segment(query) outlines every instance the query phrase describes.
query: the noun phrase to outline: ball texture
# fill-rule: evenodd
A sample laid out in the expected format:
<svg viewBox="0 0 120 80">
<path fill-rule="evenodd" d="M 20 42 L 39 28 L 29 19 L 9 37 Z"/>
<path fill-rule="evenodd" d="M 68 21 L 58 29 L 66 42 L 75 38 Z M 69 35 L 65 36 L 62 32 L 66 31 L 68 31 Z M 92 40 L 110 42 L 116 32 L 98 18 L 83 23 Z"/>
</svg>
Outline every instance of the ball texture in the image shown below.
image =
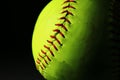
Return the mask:
<svg viewBox="0 0 120 80">
<path fill-rule="evenodd" d="M 114 0 L 51 0 L 42 11 L 39 16 L 35 25 L 35 26 L 32 39 L 32 47 L 33 55 L 37 69 L 42 74 L 45 79 L 50 80 L 90 80 L 88 79 L 97 80 L 107 80 L 109 79 L 104 79 L 109 73 L 109 69 L 104 69 L 107 68 L 110 64 L 106 61 L 108 60 L 106 55 L 108 55 L 109 51 L 108 47 L 110 34 L 109 33 L 109 29 L 113 28 L 109 25 L 111 20 L 113 19 L 109 16 L 111 13 L 112 4 L 114 3 Z"/>
</svg>

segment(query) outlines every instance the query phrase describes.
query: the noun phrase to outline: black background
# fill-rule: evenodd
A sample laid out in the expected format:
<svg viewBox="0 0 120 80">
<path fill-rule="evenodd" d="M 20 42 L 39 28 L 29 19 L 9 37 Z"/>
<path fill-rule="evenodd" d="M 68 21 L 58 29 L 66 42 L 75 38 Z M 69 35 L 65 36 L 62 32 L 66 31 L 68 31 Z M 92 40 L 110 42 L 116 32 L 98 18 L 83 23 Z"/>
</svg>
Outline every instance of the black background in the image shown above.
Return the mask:
<svg viewBox="0 0 120 80">
<path fill-rule="evenodd" d="M 1 44 L 2 44 L 1 46 L 2 48 L 0 54 L 1 54 L 0 59 L 1 59 L 0 70 L 0 80 L 44 80 L 44 79 L 41 75 L 36 69 L 34 62 L 34 61 L 32 53 L 32 49 L 31 45 L 33 30 L 34 30 L 34 26 L 36 22 L 38 16 L 41 11 L 50 0 L 13 0 L 3 2 L 6 4 L 3 4 L 1 13 L 3 13 L 2 17 L 4 18 L 2 20 L 3 24 L 1 24 Z"/>
</svg>

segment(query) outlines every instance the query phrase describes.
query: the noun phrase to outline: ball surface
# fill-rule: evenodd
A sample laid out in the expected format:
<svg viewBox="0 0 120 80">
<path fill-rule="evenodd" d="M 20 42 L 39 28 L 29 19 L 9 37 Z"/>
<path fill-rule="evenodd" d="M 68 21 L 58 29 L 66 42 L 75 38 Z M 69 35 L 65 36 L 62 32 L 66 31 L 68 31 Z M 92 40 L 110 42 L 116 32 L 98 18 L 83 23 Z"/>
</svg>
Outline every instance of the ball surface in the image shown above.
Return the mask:
<svg viewBox="0 0 120 80">
<path fill-rule="evenodd" d="M 98 80 L 97 77 L 100 77 L 100 80 L 105 80 L 101 78 L 107 73 L 101 73 L 104 71 L 103 67 L 109 64 L 104 64 L 102 59 L 106 59 L 105 58 L 104 54 L 108 52 L 107 51 L 106 45 L 107 46 L 108 35 L 107 31 L 109 27 L 108 25 L 109 23 L 110 4 L 112 3 L 112 0 L 53 0 L 47 4 L 40 14 L 35 25 L 35 26 L 32 39 L 32 47 L 33 55 L 37 69 L 42 74 L 45 79 L 50 80 L 87 80 L 90 78 L 94 80 Z"/>
</svg>

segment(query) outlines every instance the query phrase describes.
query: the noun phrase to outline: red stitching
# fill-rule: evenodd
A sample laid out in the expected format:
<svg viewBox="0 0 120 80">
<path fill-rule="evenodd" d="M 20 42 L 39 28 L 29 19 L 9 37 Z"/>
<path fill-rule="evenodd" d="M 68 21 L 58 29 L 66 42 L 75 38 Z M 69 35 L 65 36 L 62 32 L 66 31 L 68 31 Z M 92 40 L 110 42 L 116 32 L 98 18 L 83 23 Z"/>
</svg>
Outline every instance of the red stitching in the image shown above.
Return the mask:
<svg viewBox="0 0 120 80">
<path fill-rule="evenodd" d="M 69 15 L 74 16 L 73 13 L 67 10 L 65 10 L 60 13 L 62 14 L 66 13 L 67 14 L 63 17 L 58 18 L 65 21 L 62 23 L 55 24 L 55 26 L 57 26 L 62 28 L 66 31 L 68 31 L 67 28 L 63 23 L 66 22 L 70 24 L 71 24 L 70 20 L 66 17 Z M 42 70 L 47 67 L 44 65 L 49 63 L 47 61 L 45 58 L 46 56 L 49 62 L 50 61 L 51 61 L 50 57 L 46 54 L 48 53 L 46 52 L 42 50 L 41 49 L 41 53 L 44 54 L 44 57 L 40 55 L 40 54 L 39 52 L 39 57 L 43 59 L 45 63 L 45 64 L 40 62 L 42 61 L 38 58 L 37 57 L 36 63 L 39 64 Z M 61 29 L 55 29 L 52 31 L 56 33 L 54 35 L 50 35 L 51 38 L 55 39 L 60 45 L 61 47 L 63 45 L 60 41 L 56 36 L 59 34 L 64 38 L 65 38 L 65 35 L 59 30 Z M 63 2 L 66 3 L 70 3 L 68 5 L 63 7 L 63 9 L 71 8 L 72 9 L 77 9 L 75 7 L 70 5 L 71 2 L 76 3 L 76 1 L 74 0 L 67 0 Z M 53 41 L 47 40 L 47 42 L 53 46 L 55 50 L 57 50 L 58 52 L 58 50 L 57 46 L 53 43 L 54 40 Z M 44 48 L 45 48 L 49 51 L 52 56 L 54 56 L 54 54 L 52 50 L 51 50 L 49 46 L 45 45 L 44 44 Z"/>
<path fill-rule="evenodd" d="M 39 65 L 41 61 L 40 61 L 38 57 L 36 62 L 37 62 Z M 42 62 L 43 67 L 41 66 L 40 64 L 41 70 L 42 68 L 42 71 L 44 66 L 45 69 L 46 67 Z"/>
<path fill-rule="evenodd" d="M 76 8 L 70 5 L 66 6 L 64 6 L 63 9 L 69 8 L 76 9 Z"/>
<path fill-rule="evenodd" d="M 42 62 L 43 67 L 46 68 L 46 67 Z"/>
<path fill-rule="evenodd" d="M 46 51 L 45 53 L 42 49 L 41 51 L 42 53 L 46 55 Z"/>
<path fill-rule="evenodd" d="M 65 15 L 72 15 L 73 17 L 73 13 L 69 12 L 71 11 L 66 10 L 60 13 L 64 14 L 62 13 L 68 13 Z"/>
<path fill-rule="evenodd" d="M 62 24 L 54 24 L 59 27 L 59 26 L 66 30 L 67 31 L 68 31 L 66 27 Z"/>
<path fill-rule="evenodd" d="M 36 59 L 40 62 L 42 61 L 38 58 Z"/>
<path fill-rule="evenodd" d="M 40 66 L 43 71 L 43 68 L 40 64 Z"/>
<path fill-rule="evenodd" d="M 44 59 L 44 61 L 47 65 L 49 63 Z"/>
<path fill-rule="evenodd" d="M 59 33 L 63 38 L 65 38 L 64 34 L 58 29 L 56 29 L 52 31 Z"/>
<path fill-rule="evenodd" d="M 44 44 L 44 48 L 48 49 L 53 57 L 54 55 L 51 49 L 49 48 L 51 47 L 49 47 L 45 45 Z"/>
<path fill-rule="evenodd" d="M 47 40 L 47 42 L 53 45 L 54 49 L 58 51 L 57 46 L 56 48 L 55 44 L 52 43 L 54 42 Z"/>
<path fill-rule="evenodd" d="M 49 37 L 53 38 L 62 46 L 61 42 L 55 37 L 57 36 L 52 36 L 52 35 Z"/>
<path fill-rule="evenodd" d="M 40 57 L 44 59 L 44 57 L 42 57 L 39 53 L 39 57 Z"/>
<path fill-rule="evenodd" d="M 41 60 L 38 58 L 37 57 L 36 63 L 40 65 L 40 66 L 43 71 L 43 68 L 40 64 Z"/>
<path fill-rule="evenodd" d="M 46 56 L 49 61 L 51 61 L 51 59 L 47 56 Z"/>
<path fill-rule="evenodd" d="M 45 57 L 46 56 L 49 61 L 51 61 L 51 60 L 46 54 L 46 52 L 44 52 L 42 49 L 41 51 L 44 55 L 45 53 Z M 43 57 L 42 56 L 42 58 L 43 58 Z"/>
<path fill-rule="evenodd" d="M 67 0 L 63 3 L 73 2 L 76 3 L 76 1 L 74 0 Z"/>
<path fill-rule="evenodd" d="M 39 54 L 40 57 L 43 58 L 44 62 L 47 64 L 48 64 L 44 57 L 43 57 Z M 39 58 L 37 59 L 41 62 Z M 46 54 L 46 56 L 47 56 L 47 55 Z"/>
<path fill-rule="evenodd" d="M 59 18 L 64 20 L 64 22 L 69 22 L 67 23 L 71 24 L 70 20 L 65 17 L 63 17 Z"/>
<path fill-rule="evenodd" d="M 36 62 L 39 64 L 40 64 L 40 62 L 37 58 Z"/>
</svg>

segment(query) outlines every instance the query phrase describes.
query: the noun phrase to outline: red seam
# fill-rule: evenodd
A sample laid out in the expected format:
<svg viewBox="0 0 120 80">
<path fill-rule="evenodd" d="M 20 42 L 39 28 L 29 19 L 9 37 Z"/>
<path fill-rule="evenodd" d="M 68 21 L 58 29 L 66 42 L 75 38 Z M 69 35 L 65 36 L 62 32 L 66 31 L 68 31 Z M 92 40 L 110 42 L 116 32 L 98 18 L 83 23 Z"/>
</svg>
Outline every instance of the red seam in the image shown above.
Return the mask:
<svg viewBox="0 0 120 80">
<path fill-rule="evenodd" d="M 56 29 L 52 31 L 59 33 L 63 38 L 65 38 L 64 34 L 58 29 Z"/>
<path fill-rule="evenodd" d="M 62 13 L 68 13 L 65 15 L 72 15 L 73 17 L 73 13 L 69 12 L 71 11 L 66 10 L 60 13 L 64 14 Z"/>
<path fill-rule="evenodd" d="M 42 62 L 43 67 L 46 68 L 46 67 Z"/>
<path fill-rule="evenodd" d="M 76 8 L 70 5 L 66 6 L 64 6 L 63 9 L 69 8 L 76 9 Z"/>
<path fill-rule="evenodd" d="M 54 42 L 47 40 L 47 42 L 53 45 L 54 49 L 58 51 L 57 46 L 56 48 L 55 44 L 52 43 Z"/>
<path fill-rule="evenodd" d="M 55 24 L 55 26 L 61 27 L 66 31 L 68 31 L 66 26 L 63 24 L 65 22 L 69 22 L 67 23 L 71 24 L 70 20 L 66 18 L 66 16 L 71 15 L 73 16 L 73 13 L 67 10 L 65 10 L 60 13 L 63 13 L 61 14 L 66 13 L 65 17 L 61 17 L 59 18 L 64 20 L 64 22 L 61 24 Z M 50 37 L 54 39 L 62 46 L 61 42 L 60 41 L 56 36 L 58 34 L 59 34 L 64 38 L 65 38 L 64 34 L 58 29 L 54 29 L 53 32 L 56 32 L 55 35 L 50 35 Z M 50 62 L 51 60 L 49 57 L 50 56 L 47 56 L 47 52 L 46 52 L 42 50 L 41 49 L 41 53 L 43 54 L 46 56 L 42 57 L 44 56 L 41 56 L 39 52 L 39 56 L 39 57 L 43 59 L 46 64 L 48 64 L 47 60 L 44 58 L 45 57 L 48 57 L 47 58 Z M 47 67 L 42 63 L 39 63 L 42 61 L 38 58 L 37 58 L 36 62 L 39 64 L 42 70 L 45 68 Z M 54 43 L 52 42 L 54 41 L 47 40 L 47 42 L 51 44 L 54 48 L 54 49 L 58 51 L 58 49 Z M 54 56 L 54 54 L 52 50 L 51 51 L 50 47 L 46 46 L 45 44 L 44 47 L 45 48 L 49 51 L 52 56 Z M 63 7 L 63 9 L 69 8 L 76 9 L 75 7 L 70 5 L 69 3 L 68 5 Z M 74 0 L 68 0 L 64 1 L 64 3 L 67 3 L 70 2 L 68 3 L 72 2 L 76 3 L 76 1 Z M 44 67 L 44 68 L 43 69 L 43 67 Z"/>
<path fill-rule="evenodd" d="M 53 36 L 51 35 L 50 37 L 55 39 L 60 45 L 62 45 L 60 41 L 55 37 L 57 36 Z"/>
<path fill-rule="evenodd" d="M 44 70 L 44 69 L 40 64 L 41 69 Z"/>
<path fill-rule="evenodd" d="M 41 60 L 40 62 L 39 58 L 37 58 L 36 63 L 39 64 L 39 65 L 43 71 L 43 68 L 40 64 Z"/>
<path fill-rule="evenodd" d="M 59 18 L 64 20 L 64 22 L 69 22 L 67 23 L 71 24 L 70 20 L 65 17 L 63 17 Z"/>
<path fill-rule="evenodd" d="M 44 44 L 44 48 L 48 49 L 53 57 L 54 55 L 51 49 L 49 48 L 51 47 L 49 47 L 45 45 Z"/>
<path fill-rule="evenodd" d="M 36 59 L 40 62 L 42 61 L 38 58 Z"/>
<path fill-rule="evenodd" d="M 43 58 L 44 62 L 47 64 L 48 64 L 44 57 L 43 57 L 39 54 L 40 57 Z M 41 62 L 39 58 L 37 59 Z M 46 54 L 46 56 L 47 56 L 47 55 Z"/>
<path fill-rule="evenodd" d="M 41 51 L 42 53 L 46 55 L 46 51 L 45 53 L 42 49 Z"/>
<path fill-rule="evenodd" d="M 37 58 L 36 62 L 39 64 L 40 64 L 40 62 Z"/>
<path fill-rule="evenodd" d="M 42 57 L 39 53 L 39 57 L 40 57 L 44 59 L 44 57 Z"/>
<path fill-rule="evenodd" d="M 47 54 L 46 56 L 46 52 L 45 52 L 42 50 L 40 51 L 44 54 L 45 54 L 45 55 L 50 62 L 51 60 L 48 56 Z"/>
<path fill-rule="evenodd" d="M 66 30 L 67 31 L 68 31 L 66 27 L 62 24 L 54 24 L 59 27 L 59 26 Z"/>
<path fill-rule="evenodd" d="M 46 56 L 49 61 L 51 61 L 51 59 L 47 56 Z"/>
<path fill-rule="evenodd" d="M 47 65 L 49 63 L 44 59 L 44 61 Z"/>
<path fill-rule="evenodd" d="M 74 0 L 67 0 L 63 3 L 73 2 L 76 3 L 76 1 Z"/>
</svg>

